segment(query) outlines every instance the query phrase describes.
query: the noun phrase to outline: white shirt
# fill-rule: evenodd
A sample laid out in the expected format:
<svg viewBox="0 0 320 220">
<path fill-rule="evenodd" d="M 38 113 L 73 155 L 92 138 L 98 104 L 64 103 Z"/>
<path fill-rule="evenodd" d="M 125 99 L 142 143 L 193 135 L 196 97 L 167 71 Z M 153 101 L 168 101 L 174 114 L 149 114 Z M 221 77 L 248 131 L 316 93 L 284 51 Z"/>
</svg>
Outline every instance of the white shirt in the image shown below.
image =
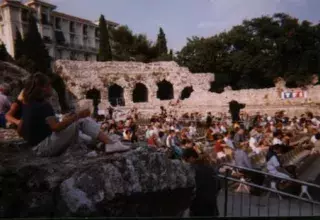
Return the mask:
<svg viewBox="0 0 320 220">
<path fill-rule="evenodd" d="M 227 131 L 227 130 L 223 125 L 219 127 L 221 128 L 220 129 L 222 133 L 228 132 Z"/>
<path fill-rule="evenodd" d="M 311 121 L 312 123 L 318 127 L 319 127 L 320 123 L 320 121 L 315 118 L 312 118 Z"/>
<path fill-rule="evenodd" d="M 316 136 L 314 135 L 312 136 L 310 141 L 311 141 L 314 145 L 317 140 L 315 137 Z"/>
<path fill-rule="evenodd" d="M 280 165 L 280 164 L 277 158 L 275 157 L 277 156 L 272 156 L 267 163 L 267 169 L 269 173 L 274 174 L 278 173 L 277 167 L 281 166 Z"/>
<path fill-rule="evenodd" d="M 151 136 L 151 131 L 153 131 L 148 129 L 146 132 L 146 139 L 149 139 Z"/>
<path fill-rule="evenodd" d="M 252 137 L 249 139 L 249 145 L 252 150 L 257 154 L 261 153 L 260 152 L 259 148 L 257 146 L 257 142 L 256 138 Z"/>
<path fill-rule="evenodd" d="M 278 145 L 276 144 L 282 145 L 283 143 L 281 140 L 275 137 L 272 142 L 273 145 Z"/>
</svg>

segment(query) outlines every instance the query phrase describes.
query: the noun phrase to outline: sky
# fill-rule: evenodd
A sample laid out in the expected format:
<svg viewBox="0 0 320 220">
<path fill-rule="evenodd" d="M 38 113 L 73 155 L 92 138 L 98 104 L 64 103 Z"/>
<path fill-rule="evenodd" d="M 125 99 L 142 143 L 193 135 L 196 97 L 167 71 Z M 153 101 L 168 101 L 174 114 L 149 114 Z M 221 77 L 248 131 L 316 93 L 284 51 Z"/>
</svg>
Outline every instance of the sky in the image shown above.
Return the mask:
<svg viewBox="0 0 320 220">
<path fill-rule="evenodd" d="M 248 19 L 265 15 L 273 15 L 274 13 L 281 12 L 287 13 L 302 20 L 308 20 L 317 24 L 320 20 L 320 0 L 46 0 L 58 6 L 57 11 L 59 11 L 91 20 L 98 20 L 100 14 L 104 14 L 105 18 L 123 25 L 127 25 L 135 33 L 142 33 L 147 35 L 149 39 L 155 41 L 160 27 L 163 28 L 167 38 L 169 48 L 175 51 L 180 50 L 186 43 L 186 38 L 194 36 L 199 36 L 208 37 L 224 31 L 230 30 L 234 25 L 241 24 L 244 19 Z"/>
</svg>

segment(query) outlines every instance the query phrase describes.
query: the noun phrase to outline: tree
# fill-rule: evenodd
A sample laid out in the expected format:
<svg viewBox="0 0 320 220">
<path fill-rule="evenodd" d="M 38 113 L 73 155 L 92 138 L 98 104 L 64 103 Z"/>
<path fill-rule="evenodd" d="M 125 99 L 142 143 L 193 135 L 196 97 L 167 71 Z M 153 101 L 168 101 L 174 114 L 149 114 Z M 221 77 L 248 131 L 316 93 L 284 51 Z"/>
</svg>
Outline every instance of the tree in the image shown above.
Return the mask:
<svg viewBox="0 0 320 220">
<path fill-rule="evenodd" d="M 103 15 L 101 15 L 99 21 L 100 40 L 99 54 L 98 55 L 99 61 L 108 61 L 112 60 L 112 52 L 110 44 L 109 33 L 106 21 Z"/>
<path fill-rule="evenodd" d="M 36 18 L 34 17 L 32 13 L 29 14 L 28 24 L 28 28 L 27 33 L 24 40 L 25 50 L 25 57 L 24 59 L 28 61 L 28 60 L 32 61 L 34 65 L 27 67 L 28 70 L 32 73 L 39 71 L 39 72 L 48 73 L 50 70 L 51 62 L 51 58 L 49 55 L 42 38 L 38 30 Z"/>
<path fill-rule="evenodd" d="M 7 51 L 6 47 L 3 43 L 1 44 L 0 45 L 0 60 L 2 61 L 9 62 L 13 62 L 13 58 L 11 56 Z"/>
<path fill-rule="evenodd" d="M 173 53 L 173 50 L 171 49 L 170 48 L 169 56 L 172 61 L 174 57 Z"/>
<path fill-rule="evenodd" d="M 159 56 L 164 55 L 168 53 L 167 44 L 167 42 L 165 34 L 162 28 L 160 26 L 159 33 L 157 39 L 156 46 L 158 53 Z"/>
<path fill-rule="evenodd" d="M 113 50 L 114 60 L 121 61 L 128 61 L 132 60 L 142 62 L 149 62 L 157 58 L 158 54 L 156 48 L 150 40 L 148 40 L 146 35 L 142 34 L 135 34 L 126 26 L 120 26 L 111 30 L 111 37 L 113 44 L 112 48 Z"/>
<path fill-rule="evenodd" d="M 320 24 L 314 25 L 307 21 L 300 22 L 295 18 L 283 13 L 279 13 L 272 16 L 264 16 L 248 20 L 244 20 L 241 25 L 234 26 L 230 31 L 206 38 L 193 37 L 187 40 L 187 44 L 178 52 L 176 58 L 179 64 L 187 67 L 193 72 L 212 72 L 216 74 L 217 79 L 213 86 L 212 90 L 219 91 L 225 86 L 230 85 L 233 89 L 254 88 L 264 88 L 273 86 L 273 80 L 278 77 L 283 77 L 289 86 L 299 86 L 308 83 L 311 76 L 320 73 Z M 222 79 L 218 83 L 218 78 Z"/>
<path fill-rule="evenodd" d="M 15 60 L 19 60 L 24 54 L 25 53 L 24 48 L 24 42 L 22 38 L 21 34 L 18 28 L 16 28 L 16 36 L 14 44 L 14 56 Z"/>
</svg>

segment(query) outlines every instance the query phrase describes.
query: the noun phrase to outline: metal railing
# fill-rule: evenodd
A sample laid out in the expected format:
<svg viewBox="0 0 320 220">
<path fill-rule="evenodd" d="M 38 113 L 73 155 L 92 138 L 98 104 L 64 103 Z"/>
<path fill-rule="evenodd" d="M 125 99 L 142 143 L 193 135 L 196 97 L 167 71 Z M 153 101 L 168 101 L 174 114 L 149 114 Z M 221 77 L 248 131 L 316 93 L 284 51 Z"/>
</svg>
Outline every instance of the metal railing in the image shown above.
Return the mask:
<svg viewBox="0 0 320 220">
<path fill-rule="evenodd" d="M 258 170 L 241 167 L 228 164 L 223 164 L 218 168 L 226 168 L 225 174 L 219 172 L 218 176 L 223 182 L 223 194 L 219 196 L 220 202 L 220 209 L 223 217 L 232 216 L 240 217 L 238 216 L 320 216 L 320 203 L 311 196 L 308 189 L 315 189 L 320 191 L 320 186 L 315 184 L 306 182 L 296 179 L 291 179 L 282 178 L 278 176 Z M 290 189 L 279 190 L 277 184 L 282 181 L 291 182 L 292 192 L 284 191 Z M 237 178 L 233 177 L 231 174 L 232 171 L 241 171 L 245 174 Z M 253 178 L 248 181 L 245 177 Z M 277 196 L 274 198 L 271 197 L 272 194 Z M 315 194 L 313 197 L 317 196 L 319 194 Z M 258 180 L 258 184 L 254 179 Z M 231 189 L 236 188 L 234 191 Z M 221 203 L 222 198 L 223 203 Z"/>
</svg>

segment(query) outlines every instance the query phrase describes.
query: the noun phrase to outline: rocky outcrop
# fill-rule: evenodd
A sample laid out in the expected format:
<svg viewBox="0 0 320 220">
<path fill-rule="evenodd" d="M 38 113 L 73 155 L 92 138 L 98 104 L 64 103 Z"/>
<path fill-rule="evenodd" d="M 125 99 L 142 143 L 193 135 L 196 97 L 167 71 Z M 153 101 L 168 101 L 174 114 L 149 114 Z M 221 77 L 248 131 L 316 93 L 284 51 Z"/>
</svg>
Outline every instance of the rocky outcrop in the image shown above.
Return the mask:
<svg viewBox="0 0 320 220">
<path fill-rule="evenodd" d="M 165 154 L 148 149 L 140 148 L 121 154 L 105 155 L 101 153 L 89 153 L 80 146 L 76 146 L 61 157 L 55 158 L 37 158 L 28 150 L 23 150 L 24 146 L 2 146 L 1 147 L 0 185 L 1 189 L 0 206 L 0 217 L 56 217 L 79 216 L 116 216 L 120 217 L 147 216 L 179 216 L 189 206 L 194 193 L 194 173 L 190 166 L 176 160 L 169 160 Z"/>
<path fill-rule="evenodd" d="M 16 97 L 20 92 L 22 87 L 23 87 L 23 82 L 30 74 L 25 70 L 11 63 L 0 61 L 0 73 L 1 71 L 0 78 L 0 83 L 6 83 L 8 84 L 10 88 L 9 95 L 12 96 Z"/>
</svg>

